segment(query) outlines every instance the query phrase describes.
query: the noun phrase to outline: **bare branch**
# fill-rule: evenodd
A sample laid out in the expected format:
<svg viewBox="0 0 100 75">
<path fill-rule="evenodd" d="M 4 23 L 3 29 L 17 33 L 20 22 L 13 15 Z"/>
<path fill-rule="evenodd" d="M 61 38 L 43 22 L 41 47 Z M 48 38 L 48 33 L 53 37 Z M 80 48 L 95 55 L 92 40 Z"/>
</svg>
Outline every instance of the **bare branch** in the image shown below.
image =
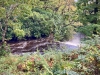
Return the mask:
<svg viewBox="0 0 100 75">
<path fill-rule="evenodd" d="M 6 13 L 6 17 L 9 19 L 12 14 L 12 12 L 15 10 L 16 6 L 17 8 L 19 4 L 17 2 L 16 4 L 12 4 L 10 7 L 8 12 Z"/>
</svg>

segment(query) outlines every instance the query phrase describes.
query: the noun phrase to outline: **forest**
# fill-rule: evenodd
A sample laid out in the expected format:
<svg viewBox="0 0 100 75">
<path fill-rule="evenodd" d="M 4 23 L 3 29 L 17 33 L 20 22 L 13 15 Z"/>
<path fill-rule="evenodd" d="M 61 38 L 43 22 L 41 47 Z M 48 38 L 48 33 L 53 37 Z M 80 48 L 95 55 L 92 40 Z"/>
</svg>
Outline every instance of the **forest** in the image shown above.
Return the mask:
<svg viewBox="0 0 100 75">
<path fill-rule="evenodd" d="M 100 0 L 0 0 L 0 75 L 100 75 Z M 73 39 L 75 40 L 73 45 Z M 71 44 L 67 43 L 71 41 Z M 85 36 L 81 36 L 81 35 L 81 34 Z M 78 46 L 77 42 L 79 42 Z"/>
</svg>

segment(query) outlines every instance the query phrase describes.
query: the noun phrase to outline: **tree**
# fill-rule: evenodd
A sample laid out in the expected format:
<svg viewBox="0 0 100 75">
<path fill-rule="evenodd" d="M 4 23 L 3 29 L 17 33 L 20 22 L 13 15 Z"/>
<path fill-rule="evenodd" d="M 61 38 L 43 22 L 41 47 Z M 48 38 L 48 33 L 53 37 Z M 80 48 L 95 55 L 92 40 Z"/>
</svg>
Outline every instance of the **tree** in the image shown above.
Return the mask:
<svg viewBox="0 0 100 75">
<path fill-rule="evenodd" d="M 69 14 L 71 10 L 72 11 L 73 0 L 54 0 L 56 1 L 52 0 L 13 0 L 15 1 L 10 0 L 6 1 L 7 0 L 1 0 L 0 3 L 0 31 L 1 31 L 0 34 L 2 37 L 2 41 L 4 44 L 4 41 L 8 40 L 16 36 L 16 37 L 20 38 L 25 36 L 26 35 L 28 34 L 25 31 L 27 30 L 27 26 L 31 26 L 32 21 L 29 23 L 28 21 L 28 25 L 22 22 L 22 21 L 31 20 L 30 18 L 35 18 L 32 20 L 36 21 L 32 24 L 34 30 L 33 31 L 37 29 L 34 29 L 34 26 L 44 24 L 44 28 L 47 27 L 47 29 L 41 31 L 44 33 L 45 31 L 46 30 L 46 31 L 48 35 L 50 30 L 49 27 L 50 26 L 49 24 L 55 25 L 54 22 L 58 21 L 62 23 L 57 23 L 57 24 L 56 28 L 57 26 L 60 27 L 64 27 L 69 25 L 73 23 L 72 22 L 71 20 L 69 24 L 66 22 L 72 19 L 71 18 Z M 63 17 L 61 19 L 63 20 L 59 21 L 60 20 L 58 17 L 59 16 Z M 39 9 L 39 10 L 39 11 L 37 11 L 33 12 L 34 9 Z M 36 17 L 36 14 L 40 14 L 38 16 L 40 15 L 40 17 Z M 54 30 L 55 33 L 54 26 L 50 28 Z M 9 39 L 6 37 L 10 36 L 10 38 Z M 32 33 L 30 34 L 35 34 L 36 32 Z M 38 24 L 34 24 L 37 22 L 38 22 Z M 41 12 L 40 9 L 42 9 Z M 31 32 L 31 30 L 28 31 Z M 46 12 L 48 13 L 43 13 Z M 46 14 L 49 13 L 51 14 Z M 42 21 L 41 19 L 42 16 Z M 37 28 L 39 28 L 38 26 Z"/>
<path fill-rule="evenodd" d="M 1 16 L 0 14 L 1 18 L 0 19 L 0 26 L 2 34 L 2 43 L 6 42 L 5 41 L 5 38 L 8 26 L 8 22 L 12 15 L 12 14 L 16 7 L 18 7 L 18 3 L 14 4 L 11 4 L 12 2 L 10 4 L 6 3 L 8 1 L 1 1 L 0 4 L 1 11 L 0 9 Z"/>
<path fill-rule="evenodd" d="M 24 20 L 22 20 L 23 26 L 22 24 L 22 28 L 25 32 L 26 30 L 26 37 L 33 37 L 37 38 L 49 36 L 49 35 L 52 30 L 52 28 L 53 24 L 51 20 L 52 18 L 52 13 L 42 9 L 38 8 L 35 8 L 31 11 L 33 11 L 33 15 Z"/>
<path fill-rule="evenodd" d="M 100 6 L 99 2 L 100 4 L 100 0 L 78 0 L 77 4 L 76 2 L 77 8 L 77 9 L 79 17 L 79 21 L 82 23 L 84 24 L 82 25 L 86 25 L 90 23 L 94 24 L 98 24 L 100 20 L 99 18 L 100 16 L 99 12 L 100 14 Z"/>
<path fill-rule="evenodd" d="M 22 24 L 20 22 L 19 18 L 25 18 L 31 15 L 31 13 L 32 5 L 31 5 L 33 2 L 33 0 L 18 0 L 20 1 L 16 0 L 12 1 L 13 0 L 6 0 L 8 1 L 4 0 L 0 0 L 0 28 L 2 39 L 2 43 L 3 43 L 7 40 L 6 37 L 7 33 L 6 35 L 8 28 L 9 27 L 11 27 L 13 32 L 16 33 L 17 36 L 21 35 L 24 36 L 25 35 L 23 30 L 21 30 L 21 26 Z M 18 34 L 18 33 L 22 33 L 23 34 Z"/>
</svg>

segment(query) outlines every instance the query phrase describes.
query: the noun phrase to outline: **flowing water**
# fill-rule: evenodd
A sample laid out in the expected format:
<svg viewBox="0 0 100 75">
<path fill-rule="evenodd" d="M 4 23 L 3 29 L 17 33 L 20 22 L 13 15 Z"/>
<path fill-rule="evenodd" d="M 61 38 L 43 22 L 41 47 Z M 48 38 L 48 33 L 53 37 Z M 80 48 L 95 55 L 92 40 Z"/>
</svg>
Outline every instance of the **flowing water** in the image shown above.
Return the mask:
<svg viewBox="0 0 100 75">
<path fill-rule="evenodd" d="M 68 48 L 70 51 L 73 50 L 79 49 L 79 48 L 81 44 L 81 39 L 85 38 L 85 36 L 83 34 L 79 33 L 75 33 L 73 36 L 73 38 L 71 40 L 63 42 L 61 42 L 61 46 L 65 46 L 67 50 Z"/>
<path fill-rule="evenodd" d="M 51 41 L 52 39 L 50 37 L 38 39 L 36 40 L 30 40 L 26 41 L 12 42 L 8 43 L 10 46 L 12 54 L 13 53 L 18 53 L 16 54 L 21 53 L 36 52 L 37 49 L 41 51 L 42 53 L 43 49 L 47 49 L 49 45 L 49 47 L 51 47 L 55 46 L 55 45 L 59 47 L 57 48 L 62 48 L 63 46 L 66 50 L 67 49 L 71 51 L 74 50 L 79 49 L 81 43 L 81 39 L 84 38 L 84 37 L 85 36 L 80 33 L 75 33 L 73 37 L 74 38 L 68 41 L 62 42 L 55 42 Z"/>
</svg>

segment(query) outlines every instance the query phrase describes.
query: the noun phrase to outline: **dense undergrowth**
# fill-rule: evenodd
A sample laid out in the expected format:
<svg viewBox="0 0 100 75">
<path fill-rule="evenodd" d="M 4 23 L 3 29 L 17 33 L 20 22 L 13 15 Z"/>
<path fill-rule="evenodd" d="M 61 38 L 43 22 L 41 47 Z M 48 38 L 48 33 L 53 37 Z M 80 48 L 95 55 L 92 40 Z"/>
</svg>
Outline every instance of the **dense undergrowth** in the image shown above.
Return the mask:
<svg viewBox="0 0 100 75">
<path fill-rule="evenodd" d="M 87 43 L 85 47 L 80 47 L 80 49 L 78 50 L 74 50 L 76 51 L 69 52 L 62 50 L 58 50 L 50 48 L 49 50 L 44 52 L 44 54 L 42 54 L 38 52 L 35 53 L 31 55 L 14 55 L 10 54 L 9 56 L 4 56 L 0 57 L 0 75 L 100 75 L 100 44 L 98 43 L 94 43 L 97 41 L 93 40 L 88 40 L 88 44 L 87 46 Z M 92 42 L 89 43 L 89 41 L 90 41 Z M 66 48 L 65 50 L 67 50 Z"/>
</svg>

